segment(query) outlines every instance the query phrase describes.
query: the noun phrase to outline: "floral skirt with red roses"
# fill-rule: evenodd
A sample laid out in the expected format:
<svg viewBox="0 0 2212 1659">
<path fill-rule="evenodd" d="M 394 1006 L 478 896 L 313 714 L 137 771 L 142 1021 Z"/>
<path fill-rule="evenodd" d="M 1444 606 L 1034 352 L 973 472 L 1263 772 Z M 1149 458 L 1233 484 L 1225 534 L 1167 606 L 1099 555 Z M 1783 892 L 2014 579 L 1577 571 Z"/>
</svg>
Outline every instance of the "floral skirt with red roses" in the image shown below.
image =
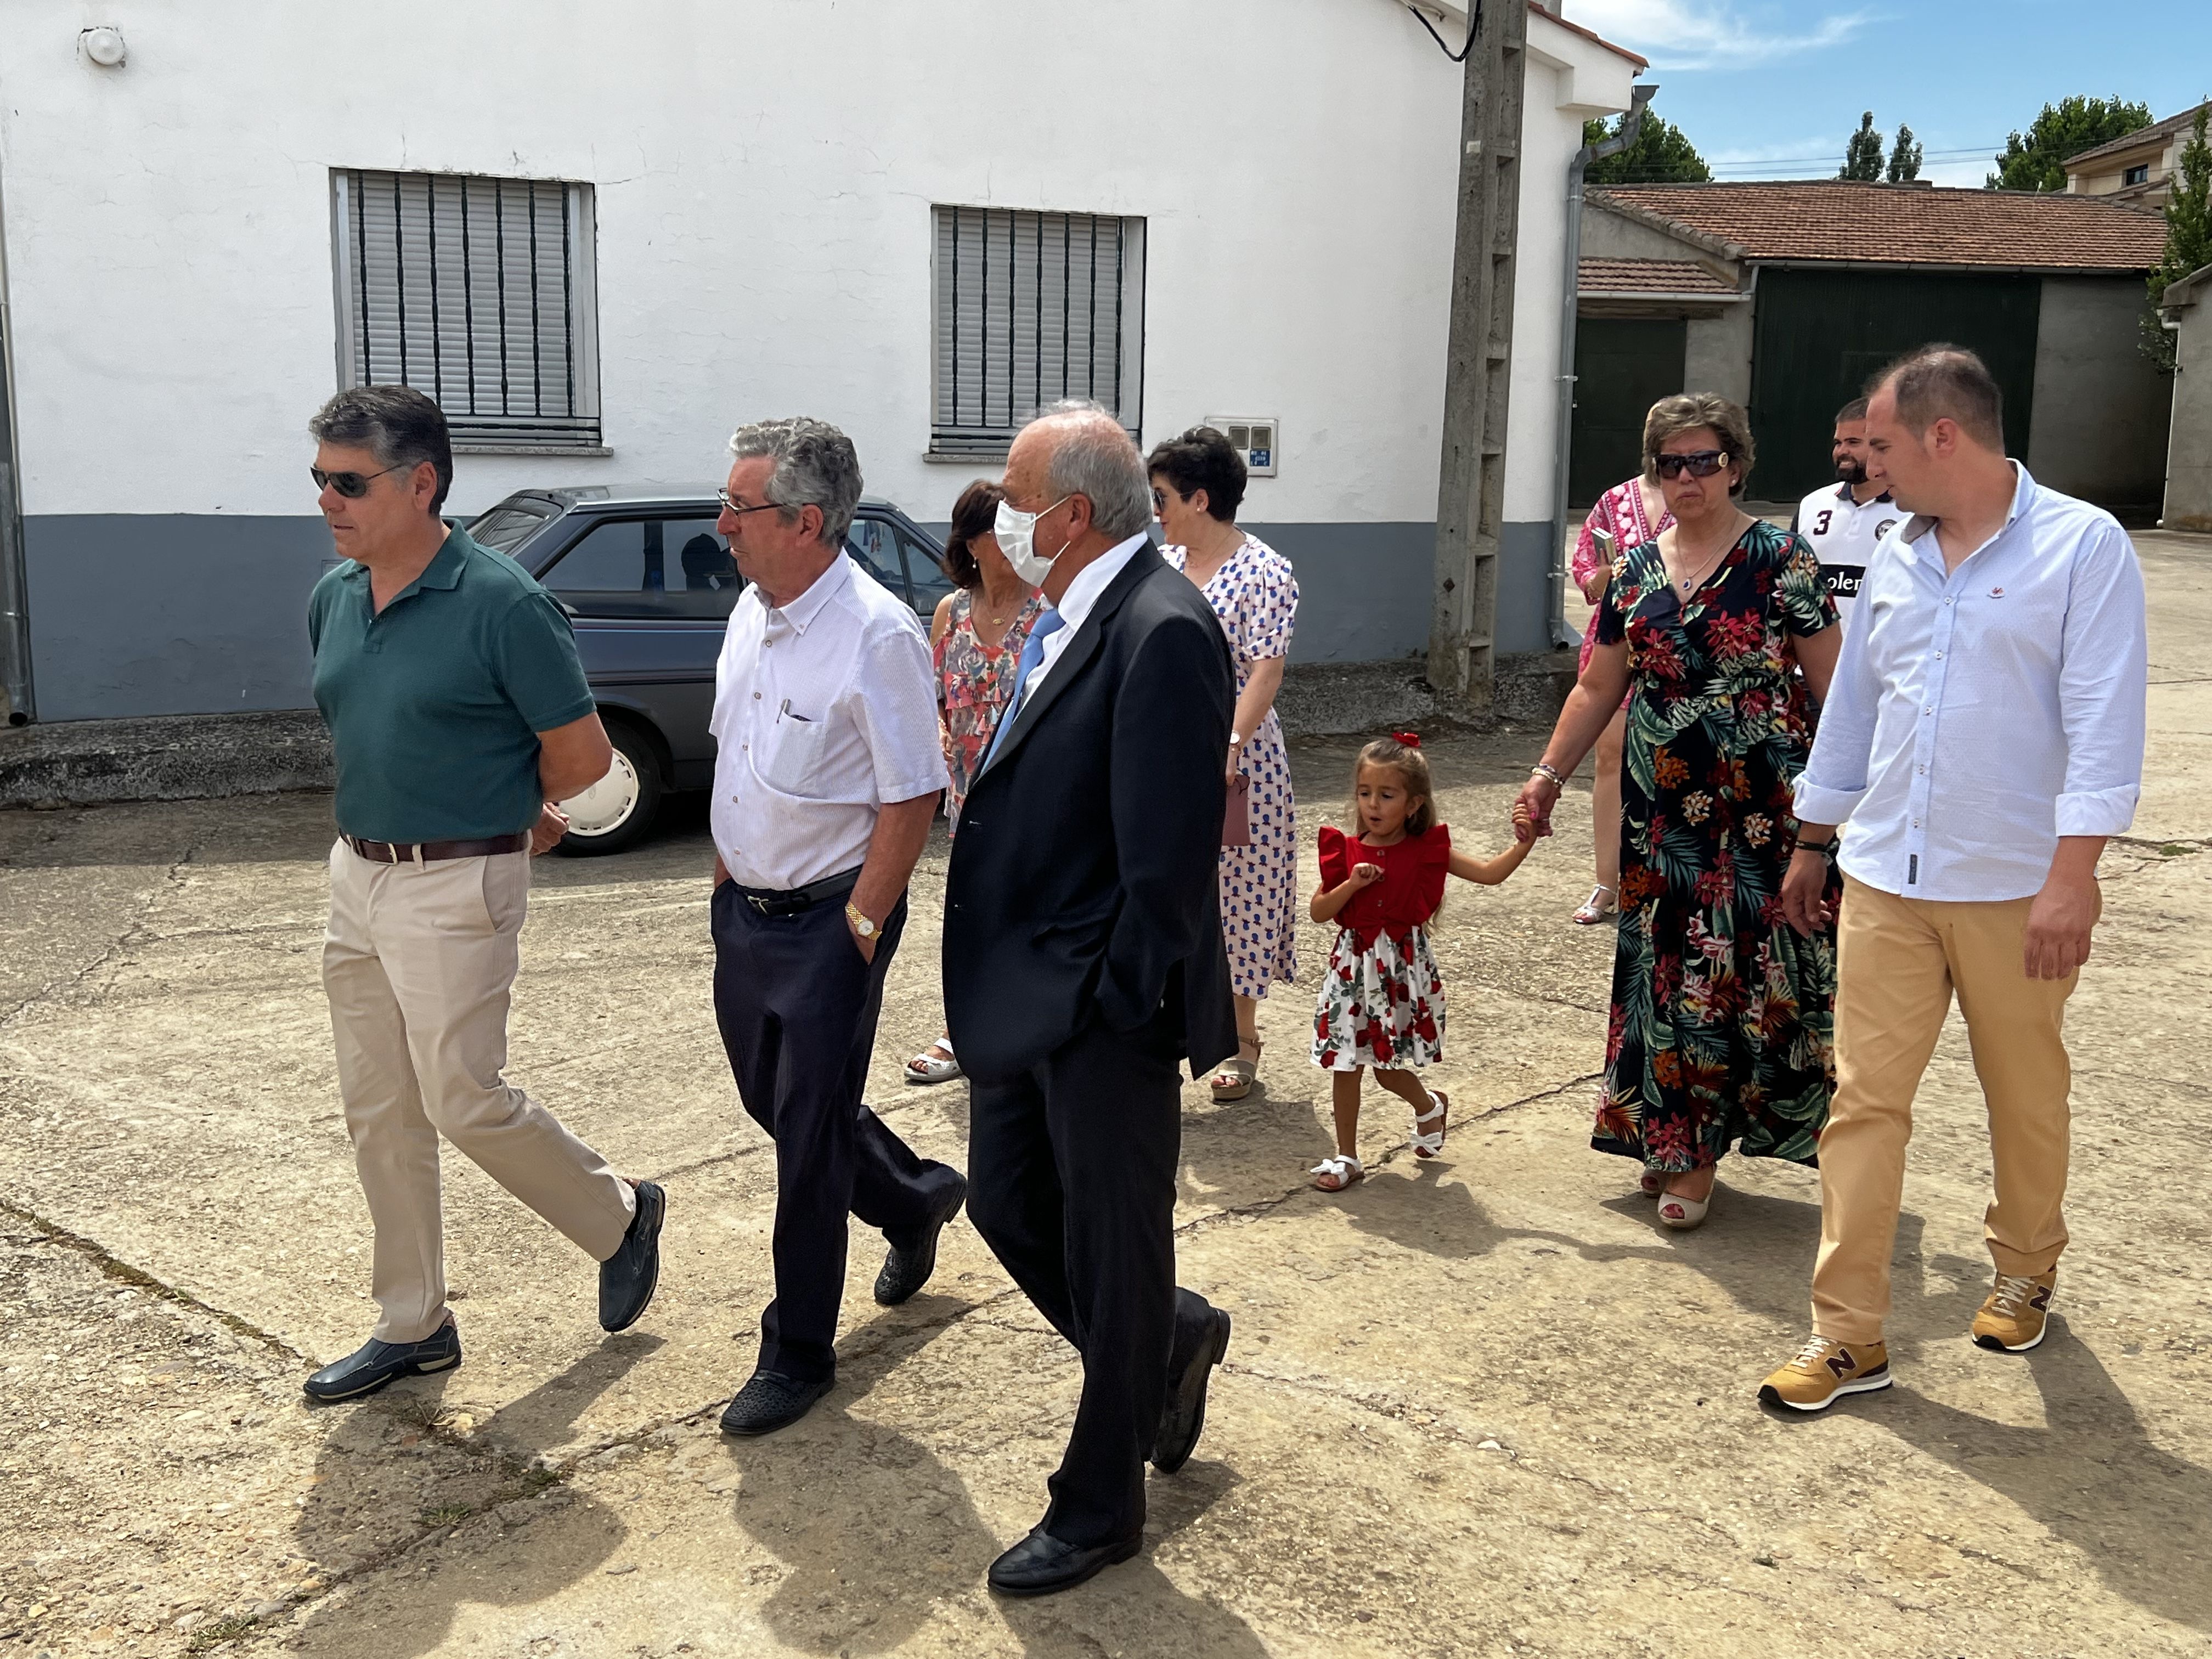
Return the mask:
<svg viewBox="0 0 2212 1659">
<path fill-rule="evenodd" d="M 1400 939 L 1381 934 L 1364 950 L 1352 930 L 1340 929 L 1323 975 L 1316 1015 L 1313 1063 L 1327 1071 L 1352 1072 L 1365 1067 L 1406 1069 L 1421 1067 L 1442 1060 L 1445 1010 L 1443 989 L 1424 929 L 1415 927 Z"/>
</svg>

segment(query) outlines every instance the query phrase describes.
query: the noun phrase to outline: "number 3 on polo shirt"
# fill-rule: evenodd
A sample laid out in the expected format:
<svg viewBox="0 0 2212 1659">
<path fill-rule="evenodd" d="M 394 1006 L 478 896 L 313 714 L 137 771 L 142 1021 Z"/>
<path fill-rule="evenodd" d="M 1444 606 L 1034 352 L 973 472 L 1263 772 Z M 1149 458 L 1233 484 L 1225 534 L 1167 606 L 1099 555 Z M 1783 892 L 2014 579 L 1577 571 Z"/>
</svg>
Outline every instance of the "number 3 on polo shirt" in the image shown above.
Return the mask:
<svg viewBox="0 0 2212 1659">
<path fill-rule="evenodd" d="M 766 745 L 767 757 L 759 771 L 764 781 L 782 793 L 802 798 L 817 797 L 823 792 L 819 775 L 827 732 L 827 722 L 793 708 L 787 698 L 776 713 Z"/>
</svg>

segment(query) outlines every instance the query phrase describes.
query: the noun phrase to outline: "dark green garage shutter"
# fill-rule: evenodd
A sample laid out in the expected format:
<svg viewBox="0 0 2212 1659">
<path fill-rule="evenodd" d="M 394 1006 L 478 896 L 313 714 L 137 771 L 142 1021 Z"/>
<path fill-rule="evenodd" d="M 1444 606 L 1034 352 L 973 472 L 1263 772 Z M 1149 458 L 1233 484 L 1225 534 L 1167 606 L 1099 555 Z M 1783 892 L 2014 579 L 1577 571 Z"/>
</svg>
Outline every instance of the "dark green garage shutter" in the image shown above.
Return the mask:
<svg viewBox="0 0 2212 1659">
<path fill-rule="evenodd" d="M 1765 501 L 1792 501 L 1833 477 L 1831 448 L 1834 411 L 1862 392 L 1866 378 L 1899 355 L 1925 343 L 1947 341 L 1979 352 L 2003 390 L 2007 450 L 2020 457 L 2027 452 L 2041 285 L 2035 276 L 1908 272 L 1797 270 L 1765 268 L 1759 273 L 1752 416 L 1758 456 L 1749 495 Z"/>
<path fill-rule="evenodd" d="M 1604 491 L 1640 471 L 1642 430 L 1649 407 L 1660 398 L 1683 392 L 1686 324 L 1681 319 L 1583 317 L 1577 323 L 1573 419 L 1570 465 L 1570 501 L 1586 508 Z"/>
</svg>

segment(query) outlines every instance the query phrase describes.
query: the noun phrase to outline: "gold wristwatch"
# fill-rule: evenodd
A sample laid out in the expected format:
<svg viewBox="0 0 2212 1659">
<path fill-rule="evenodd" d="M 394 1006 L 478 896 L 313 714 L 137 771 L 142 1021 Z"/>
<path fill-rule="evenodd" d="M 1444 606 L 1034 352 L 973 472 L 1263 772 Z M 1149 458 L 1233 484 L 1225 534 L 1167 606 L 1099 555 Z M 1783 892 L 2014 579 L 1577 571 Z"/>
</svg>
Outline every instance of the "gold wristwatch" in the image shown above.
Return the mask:
<svg viewBox="0 0 2212 1659">
<path fill-rule="evenodd" d="M 845 908 L 845 915 L 859 936 L 864 939 L 874 938 L 879 931 L 878 926 L 849 900 Z"/>
</svg>

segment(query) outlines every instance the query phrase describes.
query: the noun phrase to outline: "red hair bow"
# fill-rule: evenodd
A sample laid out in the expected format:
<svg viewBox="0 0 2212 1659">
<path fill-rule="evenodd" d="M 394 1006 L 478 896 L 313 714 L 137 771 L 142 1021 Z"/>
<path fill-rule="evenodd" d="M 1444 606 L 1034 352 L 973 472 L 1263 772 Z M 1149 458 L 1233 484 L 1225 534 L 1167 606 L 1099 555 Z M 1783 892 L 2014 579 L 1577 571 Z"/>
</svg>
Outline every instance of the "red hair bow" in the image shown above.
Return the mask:
<svg viewBox="0 0 2212 1659">
<path fill-rule="evenodd" d="M 1403 747 L 1418 750 L 1420 746 L 1420 740 L 1418 734 L 1411 732 L 1395 732 L 1390 734 L 1393 740 Z"/>
</svg>

